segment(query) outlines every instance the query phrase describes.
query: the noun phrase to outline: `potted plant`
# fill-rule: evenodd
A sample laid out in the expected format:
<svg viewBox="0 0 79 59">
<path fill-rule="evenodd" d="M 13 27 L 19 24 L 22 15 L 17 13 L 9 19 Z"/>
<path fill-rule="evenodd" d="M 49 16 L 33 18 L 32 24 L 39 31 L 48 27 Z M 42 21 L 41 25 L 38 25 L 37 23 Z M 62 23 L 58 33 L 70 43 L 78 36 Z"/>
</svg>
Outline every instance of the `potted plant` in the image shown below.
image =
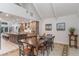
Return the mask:
<svg viewBox="0 0 79 59">
<path fill-rule="evenodd" d="M 75 30 L 74 26 L 73 28 L 72 26 L 69 30 L 70 33 L 73 34 L 74 34 Z"/>
</svg>

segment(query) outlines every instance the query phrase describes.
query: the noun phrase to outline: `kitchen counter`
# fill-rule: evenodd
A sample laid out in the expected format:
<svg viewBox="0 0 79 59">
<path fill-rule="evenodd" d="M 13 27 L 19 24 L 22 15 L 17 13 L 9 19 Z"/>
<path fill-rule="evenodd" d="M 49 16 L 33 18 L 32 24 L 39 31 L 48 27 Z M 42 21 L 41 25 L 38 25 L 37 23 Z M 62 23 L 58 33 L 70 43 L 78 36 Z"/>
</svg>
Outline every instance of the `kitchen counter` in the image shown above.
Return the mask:
<svg viewBox="0 0 79 59">
<path fill-rule="evenodd" d="M 19 39 L 23 39 L 36 38 L 37 40 L 37 35 L 34 33 L 29 33 L 23 32 L 19 33 L 15 32 L 11 32 L 7 33 L 4 33 L 8 35 L 9 39 L 8 40 L 12 42 L 17 44 L 18 43 L 17 40 Z M 4 34 L 4 36 L 5 36 L 5 35 Z"/>
</svg>

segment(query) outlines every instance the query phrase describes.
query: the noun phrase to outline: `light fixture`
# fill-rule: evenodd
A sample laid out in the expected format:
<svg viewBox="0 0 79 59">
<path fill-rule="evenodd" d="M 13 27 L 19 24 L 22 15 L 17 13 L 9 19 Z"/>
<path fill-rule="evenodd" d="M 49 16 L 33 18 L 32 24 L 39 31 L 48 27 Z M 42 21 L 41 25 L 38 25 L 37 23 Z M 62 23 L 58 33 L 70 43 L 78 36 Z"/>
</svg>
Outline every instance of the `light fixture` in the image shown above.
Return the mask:
<svg viewBox="0 0 79 59">
<path fill-rule="evenodd" d="M 7 13 L 6 16 L 9 16 Z"/>
</svg>

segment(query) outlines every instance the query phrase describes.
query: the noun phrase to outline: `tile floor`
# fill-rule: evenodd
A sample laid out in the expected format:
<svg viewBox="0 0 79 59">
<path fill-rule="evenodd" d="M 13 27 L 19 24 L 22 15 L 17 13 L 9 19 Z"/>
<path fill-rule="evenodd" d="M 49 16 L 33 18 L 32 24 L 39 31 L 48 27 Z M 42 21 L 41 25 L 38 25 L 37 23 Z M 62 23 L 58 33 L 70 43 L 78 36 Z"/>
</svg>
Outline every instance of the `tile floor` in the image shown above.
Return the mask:
<svg viewBox="0 0 79 59">
<path fill-rule="evenodd" d="M 14 51 L 18 49 L 18 45 L 15 44 L 9 41 L 2 39 L 1 40 L 1 44 L 0 55 L 3 55 L 9 53 L 7 52 L 11 52 Z"/>
<path fill-rule="evenodd" d="M 1 46 L 0 55 L 3 56 L 18 56 L 19 54 L 18 47 L 19 46 L 11 42 L 7 41 L 3 39 L 1 41 Z M 49 56 L 62 56 L 63 46 L 64 45 L 59 44 L 55 44 L 54 47 L 53 51 L 50 52 Z M 69 48 L 68 51 L 68 56 L 79 56 L 79 48 L 77 49 L 73 48 Z M 42 56 L 40 53 L 39 56 Z M 47 55 L 46 53 L 45 56 Z"/>
</svg>

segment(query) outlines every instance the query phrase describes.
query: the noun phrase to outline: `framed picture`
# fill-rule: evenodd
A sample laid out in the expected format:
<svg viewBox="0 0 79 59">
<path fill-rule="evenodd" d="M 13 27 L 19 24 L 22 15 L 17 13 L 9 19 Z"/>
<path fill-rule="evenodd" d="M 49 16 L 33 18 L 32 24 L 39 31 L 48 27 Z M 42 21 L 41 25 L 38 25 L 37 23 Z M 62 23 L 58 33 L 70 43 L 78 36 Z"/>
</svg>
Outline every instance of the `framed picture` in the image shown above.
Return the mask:
<svg viewBox="0 0 79 59">
<path fill-rule="evenodd" d="M 52 24 L 45 24 L 45 30 L 48 31 L 52 31 Z"/>
<path fill-rule="evenodd" d="M 57 23 L 56 26 L 56 30 L 59 31 L 65 31 L 65 23 Z"/>
</svg>

